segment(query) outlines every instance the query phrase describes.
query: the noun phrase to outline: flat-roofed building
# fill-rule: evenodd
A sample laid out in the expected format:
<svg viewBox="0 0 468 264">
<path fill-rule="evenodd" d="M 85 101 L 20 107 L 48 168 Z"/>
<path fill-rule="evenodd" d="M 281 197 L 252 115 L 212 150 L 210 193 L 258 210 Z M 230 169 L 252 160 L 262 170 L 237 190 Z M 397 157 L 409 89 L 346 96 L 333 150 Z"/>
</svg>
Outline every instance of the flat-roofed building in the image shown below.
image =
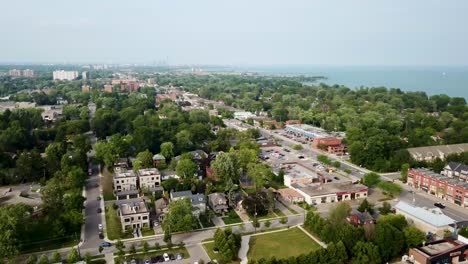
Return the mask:
<svg viewBox="0 0 468 264">
<path fill-rule="evenodd" d="M 112 93 L 113 91 L 113 86 L 109 84 L 107 84 L 103 86 L 103 91 L 107 93 Z"/>
<path fill-rule="evenodd" d="M 118 215 L 120 219 L 123 230 L 139 228 L 148 227 L 150 226 L 150 213 L 148 209 L 144 200 L 138 199 L 118 204 Z"/>
<path fill-rule="evenodd" d="M 282 188 L 284 189 L 279 189 L 277 192 L 280 196 L 283 199 L 291 203 L 298 202 L 303 202 L 305 197 L 295 190 L 290 188 Z"/>
<path fill-rule="evenodd" d="M 58 71 L 53 71 L 53 80 L 73 80 L 79 77 L 77 76 L 79 75 L 77 71 L 72 71 L 56 70 Z"/>
<path fill-rule="evenodd" d="M 20 77 L 21 75 L 21 70 L 16 69 L 13 69 L 9 70 L 9 75 L 15 77 Z"/>
<path fill-rule="evenodd" d="M 114 175 L 113 181 L 114 187 L 114 191 L 122 191 L 137 190 L 137 177 L 135 173 L 133 171 L 129 170 L 121 170 L 120 172 L 116 172 Z"/>
<path fill-rule="evenodd" d="M 447 216 L 442 212 L 440 208 L 427 208 L 414 206 L 405 202 L 401 201 L 394 206 L 397 213 L 404 215 L 408 222 L 416 227 L 422 231 L 426 233 L 430 232 L 438 236 L 443 237 L 445 230 L 454 230 L 450 225 L 456 222 L 455 220 Z"/>
<path fill-rule="evenodd" d="M 138 176 L 139 188 L 142 189 L 152 190 L 160 186 L 161 182 L 161 175 L 158 169 L 154 168 L 149 168 L 145 169 L 141 169 L 137 171 Z"/>
<path fill-rule="evenodd" d="M 295 183 L 291 185 L 291 189 L 293 189 L 302 195 L 308 204 L 313 205 L 324 203 L 330 203 L 343 201 L 348 200 L 362 199 L 367 198 L 368 194 L 368 189 L 365 185 L 359 184 L 353 184 L 350 182 L 348 183 L 339 183 L 311 184 Z"/>
<path fill-rule="evenodd" d="M 452 176 L 451 177 L 434 172 L 424 168 L 417 169 L 412 169 L 408 171 L 407 182 L 408 185 L 414 188 L 435 196 L 441 199 L 463 207 L 468 207 L 468 183 L 465 179 Z"/>
<path fill-rule="evenodd" d="M 427 264 L 450 263 L 466 263 L 466 258 L 465 253 L 468 248 L 468 245 L 465 244 L 457 240 L 443 239 L 444 240 L 433 241 L 414 248 L 409 248 L 409 255 L 411 260 L 416 264 Z"/>
</svg>

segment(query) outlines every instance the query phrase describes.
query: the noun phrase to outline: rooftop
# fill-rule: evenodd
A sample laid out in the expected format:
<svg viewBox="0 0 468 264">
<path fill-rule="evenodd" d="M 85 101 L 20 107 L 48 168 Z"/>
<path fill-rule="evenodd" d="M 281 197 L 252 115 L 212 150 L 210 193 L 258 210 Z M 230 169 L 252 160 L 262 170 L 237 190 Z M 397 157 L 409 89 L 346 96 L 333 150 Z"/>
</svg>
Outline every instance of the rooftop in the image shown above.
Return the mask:
<svg viewBox="0 0 468 264">
<path fill-rule="evenodd" d="M 416 157 L 423 158 L 429 156 L 438 156 L 442 154 L 447 155 L 452 153 L 456 153 L 468 151 L 468 143 L 465 143 L 461 144 L 444 145 L 434 146 L 429 146 L 413 148 L 409 148 L 407 149 L 411 155 Z"/>
<path fill-rule="evenodd" d="M 138 200 L 140 201 L 132 201 L 127 203 L 123 203 L 119 205 L 121 215 L 127 215 L 144 213 L 148 213 L 148 207 L 147 209 L 145 202 L 142 200 Z"/>
<path fill-rule="evenodd" d="M 288 164 L 285 170 L 285 176 L 297 179 L 304 178 L 318 178 L 318 177 L 317 173 L 302 166 L 297 164 Z"/>
<path fill-rule="evenodd" d="M 114 178 L 125 178 L 136 177 L 135 173 L 133 171 L 129 170 L 125 171 L 116 172 Z"/>
<path fill-rule="evenodd" d="M 434 172 L 426 168 L 414 168 L 416 169 L 411 169 L 411 170 L 424 175 L 431 178 L 436 179 L 440 181 L 446 182 L 452 185 L 453 185 L 467 189 L 468 189 L 468 183 L 463 181 L 461 181 L 457 178 L 447 176 L 437 173 Z"/>
<path fill-rule="evenodd" d="M 311 196 L 326 195 L 331 194 L 350 193 L 355 192 L 364 191 L 368 189 L 365 185 L 360 184 L 342 183 L 336 183 L 314 184 L 309 184 L 295 183 L 290 186 L 301 191 Z"/>
<path fill-rule="evenodd" d="M 145 168 L 147 169 L 142 169 L 138 170 L 138 175 L 141 176 L 151 176 L 158 175 L 160 174 L 158 169 L 154 168 Z"/>
<path fill-rule="evenodd" d="M 436 241 L 429 243 L 425 246 L 419 247 L 417 249 L 424 252 L 425 253 L 430 256 L 434 256 L 439 255 L 448 251 L 450 251 L 464 244 L 458 241 L 454 241 L 446 239 L 447 240 L 442 240 Z"/>
<path fill-rule="evenodd" d="M 443 214 L 439 208 L 431 208 L 417 207 L 401 201 L 394 205 L 396 209 L 408 215 L 410 215 L 434 227 L 444 227 L 456 222 L 455 220 Z"/>
</svg>

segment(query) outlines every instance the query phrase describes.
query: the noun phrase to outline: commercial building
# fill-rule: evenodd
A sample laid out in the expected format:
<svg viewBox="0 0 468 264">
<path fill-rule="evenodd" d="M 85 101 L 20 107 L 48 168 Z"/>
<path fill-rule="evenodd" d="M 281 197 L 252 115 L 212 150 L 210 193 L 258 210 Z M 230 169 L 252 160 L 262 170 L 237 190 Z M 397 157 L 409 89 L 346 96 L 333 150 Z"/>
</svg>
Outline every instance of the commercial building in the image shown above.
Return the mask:
<svg viewBox="0 0 468 264">
<path fill-rule="evenodd" d="M 115 172 L 113 180 L 114 191 L 122 191 L 137 190 L 137 177 L 135 173 L 133 171 L 129 170 L 123 170 L 119 172 Z"/>
<path fill-rule="evenodd" d="M 82 74 L 82 79 L 84 80 L 88 79 L 88 72 L 87 71 L 83 71 Z"/>
<path fill-rule="evenodd" d="M 138 200 L 126 202 L 119 204 L 118 215 L 119 215 L 122 227 L 123 230 L 139 228 L 150 227 L 150 214 L 145 202 L 139 199 Z"/>
<path fill-rule="evenodd" d="M 285 131 L 296 136 L 303 137 L 308 141 L 312 141 L 312 142 L 316 141 L 313 146 L 317 147 L 321 144 L 325 144 L 327 147 L 330 146 L 330 151 L 336 154 L 340 154 L 344 153 L 344 146 L 343 146 L 340 138 L 344 138 L 345 134 L 344 132 L 328 132 L 321 128 L 305 124 L 290 124 L 285 126 Z"/>
<path fill-rule="evenodd" d="M 289 188 L 284 188 L 282 189 L 278 189 L 277 193 L 278 193 L 281 198 L 291 203 L 303 202 L 305 197 L 298 192 L 293 189 Z"/>
<path fill-rule="evenodd" d="M 250 112 L 234 112 L 234 114 L 233 114 L 235 119 L 241 120 L 245 120 L 249 118 L 255 118 L 256 116 L 256 115 Z"/>
<path fill-rule="evenodd" d="M 346 145 L 342 144 L 342 140 L 340 138 L 332 137 L 326 137 L 324 138 L 314 138 L 312 144 L 313 148 L 319 148 L 327 151 L 328 153 L 341 156 L 345 154 L 346 150 Z"/>
<path fill-rule="evenodd" d="M 456 222 L 455 220 L 447 216 L 442 212 L 440 208 L 427 208 L 414 206 L 405 202 L 401 201 L 394 206 L 396 213 L 402 214 L 408 222 L 416 227 L 422 231 L 426 233 L 430 232 L 438 236 L 443 237 L 445 231 L 447 230 L 452 231 L 453 229 L 450 225 Z"/>
<path fill-rule="evenodd" d="M 90 92 L 91 88 L 89 85 L 82 85 L 82 92 Z"/>
<path fill-rule="evenodd" d="M 468 183 L 464 178 L 454 176 L 456 175 L 448 176 L 439 174 L 424 168 L 419 169 L 412 169 L 408 171 L 407 182 L 408 185 L 417 189 L 433 195 L 441 199 L 458 205 L 464 207 L 468 207 Z"/>
<path fill-rule="evenodd" d="M 431 146 L 412 148 L 407 149 L 410 154 L 415 160 L 420 161 L 431 161 L 437 159 L 435 158 L 439 158 L 444 161 L 449 154 L 465 152 L 468 151 L 468 143 L 462 143 L 464 144 L 441 145 L 435 146 Z"/>
<path fill-rule="evenodd" d="M 79 75 L 77 71 L 70 71 L 58 70 L 53 72 L 53 80 L 73 80 L 79 77 L 77 76 Z"/>
<path fill-rule="evenodd" d="M 313 205 L 324 203 L 330 203 L 343 201 L 348 200 L 362 199 L 367 198 L 368 194 L 368 188 L 362 184 L 342 183 L 327 183 L 311 184 L 295 183 L 291 185 L 291 189 L 293 189 L 302 195 L 304 199 L 308 204 Z"/>
<path fill-rule="evenodd" d="M 108 84 L 106 84 L 105 86 L 104 84 L 103 90 L 104 92 L 111 93 L 113 92 L 113 86 Z"/>
<path fill-rule="evenodd" d="M 154 168 L 149 168 L 145 169 L 142 169 L 138 170 L 137 174 L 138 178 L 139 186 L 140 189 L 145 189 L 151 191 L 155 190 L 158 187 L 160 187 L 161 181 L 161 175 L 158 169 Z"/>
<path fill-rule="evenodd" d="M 295 163 L 290 163 L 292 164 L 287 164 L 284 169 L 285 174 L 284 175 L 284 185 L 289 187 L 293 184 L 298 183 L 307 184 L 320 181 L 319 180 L 319 175 L 315 172 L 299 164 Z"/>
<path fill-rule="evenodd" d="M 441 240 L 430 242 L 414 248 L 409 248 L 409 253 L 411 261 L 416 264 L 422 264 L 455 263 L 466 263 L 466 250 L 468 249 L 468 245 L 467 245 L 457 240 L 442 239 L 444 240 Z"/>
</svg>

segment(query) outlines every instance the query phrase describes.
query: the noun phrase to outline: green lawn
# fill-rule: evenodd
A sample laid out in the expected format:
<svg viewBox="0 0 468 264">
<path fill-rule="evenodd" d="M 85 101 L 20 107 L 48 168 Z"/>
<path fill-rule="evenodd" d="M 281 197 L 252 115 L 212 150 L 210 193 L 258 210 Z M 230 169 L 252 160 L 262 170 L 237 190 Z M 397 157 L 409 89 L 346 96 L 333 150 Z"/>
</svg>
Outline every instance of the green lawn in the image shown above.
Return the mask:
<svg viewBox="0 0 468 264">
<path fill-rule="evenodd" d="M 278 232 L 255 236 L 250 237 L 250 246 L 248 254 L 249 261 L 250 260 L 275 257 L 284 259 L 293 256 L 297 256 L 301 254 L 306 254 L 321 247 L 299 228 L 293 228 L 287 230 Z"/>
<path fill-rule="evenodd" d="M 141 231 L 143 236 L 150 236 L 155 235 L 154 229 L 152 228 L 143 228 Z"/>
<path fill-rule="evenodd" d="M 113 192 L 113 177 L 111 172 L 110 172 L 106 169 L 104 169 L 102 173 L 103 177 L 101 179 L 101 184 L 103 191 L 103 197 L 104 201 L 116 200 L 116 199 Z"/>
<path fill-rule="evenodd" d="M 240 217 L 238 215 L 234 210 L 230 210 L 227 215 L 227 216 L 221 218 L 226 225 L 231 224 L 241 223 L 242 221 Z"/>
<path fill-rule="evenodd" d="M 219 259 L 218 255 L 219 253 L 217 254 L 213 252 L 214 244 L 214 242 L 212 242 L 208 243 L 202 244 L 207 254 L 211 260 Z M 232 261 L 228 263 L 225 264 L 238 264 L 241 262 L 239 261 Z"/>
<path fill-rule="evenodd" d="M 113 206 L 109 204 L 110 205 L 106 205 L 106 229 L 107 235 L 110 240 L 126 238 L 131 238 L 134 236 L 129 232 L 122 232 L 122 230 L 120 220 L 117 214 L 117 212 L 113 207 Z"/>
</svg>

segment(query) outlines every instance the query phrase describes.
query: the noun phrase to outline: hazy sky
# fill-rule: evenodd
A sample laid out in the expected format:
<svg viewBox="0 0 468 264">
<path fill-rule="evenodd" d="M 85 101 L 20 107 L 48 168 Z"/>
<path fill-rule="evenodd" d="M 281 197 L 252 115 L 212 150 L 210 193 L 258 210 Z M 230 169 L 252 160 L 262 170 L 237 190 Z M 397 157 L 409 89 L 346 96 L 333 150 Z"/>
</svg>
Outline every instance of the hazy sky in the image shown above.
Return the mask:
<svg viewBox="0 0 468 264">
<path fill-rule="evenodd" d="M 175 0 L 82 0 L 78 1 L 17 0 L 1 2 L 0 29 L 0 62 L 70 62 L 145 63 L 164 61 L 170 64 L 264 65 L 275 64 L 354 65 L 468 65 L 468 0 L 340 0 L 274 1 L 237 0 L 233 1 Z"/>
</svg>

